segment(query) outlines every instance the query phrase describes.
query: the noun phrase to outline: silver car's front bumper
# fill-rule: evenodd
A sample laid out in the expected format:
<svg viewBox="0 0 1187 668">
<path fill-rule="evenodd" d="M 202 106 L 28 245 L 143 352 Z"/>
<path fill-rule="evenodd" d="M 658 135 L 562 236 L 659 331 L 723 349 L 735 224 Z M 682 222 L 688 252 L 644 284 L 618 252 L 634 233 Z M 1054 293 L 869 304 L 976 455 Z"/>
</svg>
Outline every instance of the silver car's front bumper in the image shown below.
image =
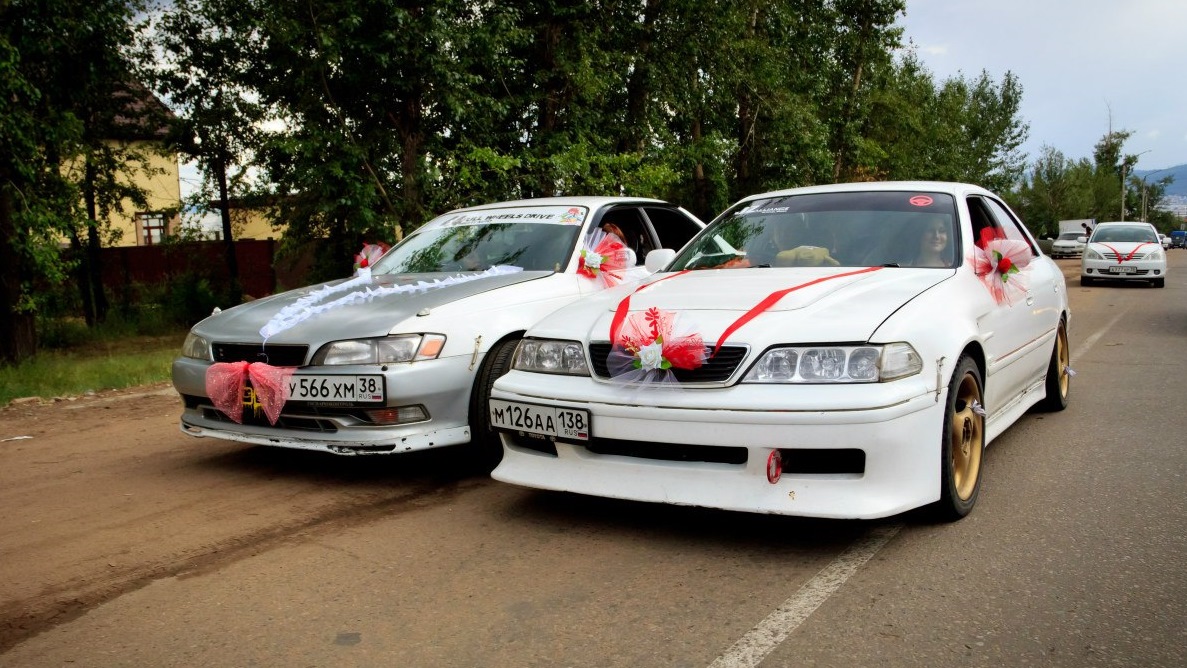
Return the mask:
<svg viewBox="0 0 1187 668">
<path fill-rule="evenodd" d="M 173 383 L 185 403 L 180 425 L 183 433 L 197 437 L 210 437 L 262 445 L 321 451 L 337 454 L 390 454 L 466 443 L 470 441 L 469 412 L 470 390 L 475 376 L 470 357 L 452 357 L 409 364 L 393 364 L 384 368 L 351 366 L 299 368 L 293 378 L 299 378 L 302 373 L 381 374 L 385 379 L 386 399 L 384 404 L 319 404 L 315 402 L 287 402 L 275 427 L 245 409 L 246 424 L 237 424 L 212 406 L 206 394 L 205 378 L 210 362 L 181 357 L 173 362 Z M 380 425 L 369 420 L 365 411 L 369 409 L 405 407 L 422 406 L 428 418 L 406 424 Z"/>
</svg>

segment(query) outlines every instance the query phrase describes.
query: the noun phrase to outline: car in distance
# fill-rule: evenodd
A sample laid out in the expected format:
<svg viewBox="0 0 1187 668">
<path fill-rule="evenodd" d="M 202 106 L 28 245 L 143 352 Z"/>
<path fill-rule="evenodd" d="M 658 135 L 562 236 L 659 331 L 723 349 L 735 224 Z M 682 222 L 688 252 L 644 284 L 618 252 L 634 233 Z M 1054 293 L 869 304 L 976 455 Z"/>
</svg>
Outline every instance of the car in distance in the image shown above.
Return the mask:
<svg viewBox="0 0 1187 668">
<path fill-rule="evenodd" d="M 1054 241 L 1051 247 L 1050 256 L 1054 258 L 1073 257 L 1079 257 L 1082 253 L 1085 246 L 1084 242 L 1078 240 L 1085 235 L 1083 231 L 1062 232 Z"/>
<path fill-rule="evenodd" d="M 843 183 L 748 196 L 725 211 L 678 254 L 656 250 L 645 261 L 658 271 L 633 288 L 615 288 L 560 309 L 531 327 L 517 348 L 511 371 L 494 382 L 490 422 L 503 433 L 504 455 L 492 477 L 526 487 L 634 500 L 762 513 L 838 518 L 878 518 L 925 506 L 948 520 L 970 513 L 980 491 L 984 448 L 1033 406 L 1061 411 L 1069 398 L 1068 298 L 1062 273 L 1001 199 L 976 185 L 932 182 Z"/>
<path fill-rule="evenodd" d="M 492 465 L 503 450 L 486 421 L 487 394 L 494 379 L 509 368 L 511 352 L 527 327 L 552 310 L 618 282 L 637 282 L 647 270 L 628 267 L 627 257 L 663 247 L 678 249 L 705 225 L 680 207 L 659 200 L 624 197 L 569 197 L 504 202 L 453 210 L 426 223 L 355 277 L 291 291 L 236 306 L 206 318 L 193 327 L 172 367 L 172 380 L 184 403 L 180 430 L 189 435 L 348 455 L 395 453 L 470 443 L 475 457 Z M 611 223 L 625 243 L 609 242 Z M 612 250 L 594 257 L 595 242 Z"/>
<path fill-rule="evenodd" d="M 1187 247 L 1187 231 L 1181 230 L 1172 230 L 1169 236 L 1171 241 L 1171 248 L 1182 248 Z"/>
<path fill-rule="evenodd" d="M 1162 246 L 1155 228 L 1151 224 L 1137 221 L 1107 222 L 1098 224 L 1089 238 L 1081 260 L 1081 285 L 1090 286 L 1101 280 L 1126 281 L 1144 281 L 1158 288 L 1164 287 L 1167 270 L 1166 251 Z"/>
</svg>

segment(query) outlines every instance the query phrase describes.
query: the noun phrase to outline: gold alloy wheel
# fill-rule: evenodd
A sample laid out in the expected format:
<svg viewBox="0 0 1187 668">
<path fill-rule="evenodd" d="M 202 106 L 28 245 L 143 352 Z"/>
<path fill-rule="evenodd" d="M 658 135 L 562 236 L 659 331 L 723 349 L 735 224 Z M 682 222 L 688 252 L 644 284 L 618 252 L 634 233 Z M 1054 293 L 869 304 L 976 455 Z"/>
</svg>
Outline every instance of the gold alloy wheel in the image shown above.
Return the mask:
<svg viewBox="0 0 1187 668">
<path fill-rule="evenodd" d="M 1067 397 L 1069 391 L 1070 381 L 1070 375 L 1069 371 L 1070 361 L 1070 354 L 1067 339 L 1067 335 L 1066 326 L 1061 323 L 1058 330 L 1055 344 L 1056 348 L 1056 355 L 1058 360 L 1059 388 L 1060 397 Z"/>
<path fill-rule="evenodd" d="M 980 389 L 975 375 L 970 372 L 963 376 L 958 387 L 955 408 L 950 426 L 951 438 L 951 462 L 956 495 L 963 501 L 968 501 L 976 491 L 983 448 L 983 418 L 974 411 L 974 405 L 980 406 L 982 398 Z"/>
</svg>

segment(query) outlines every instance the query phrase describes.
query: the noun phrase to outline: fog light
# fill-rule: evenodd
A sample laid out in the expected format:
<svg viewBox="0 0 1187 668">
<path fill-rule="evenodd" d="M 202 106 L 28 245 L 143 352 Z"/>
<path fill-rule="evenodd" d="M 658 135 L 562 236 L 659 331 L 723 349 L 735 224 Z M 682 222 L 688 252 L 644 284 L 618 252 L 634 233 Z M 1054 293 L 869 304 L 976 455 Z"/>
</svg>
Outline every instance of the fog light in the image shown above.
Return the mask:
<svg viewBox="0 0 1187 668">
<path fill-rule="evenodd" d="M 424 421 L 428 419 L 427 411 L 421 405 L 374 409 L 366 410 L 365 413 L 373 423 L 381 425 L 393 425 Z"/>
</svg>

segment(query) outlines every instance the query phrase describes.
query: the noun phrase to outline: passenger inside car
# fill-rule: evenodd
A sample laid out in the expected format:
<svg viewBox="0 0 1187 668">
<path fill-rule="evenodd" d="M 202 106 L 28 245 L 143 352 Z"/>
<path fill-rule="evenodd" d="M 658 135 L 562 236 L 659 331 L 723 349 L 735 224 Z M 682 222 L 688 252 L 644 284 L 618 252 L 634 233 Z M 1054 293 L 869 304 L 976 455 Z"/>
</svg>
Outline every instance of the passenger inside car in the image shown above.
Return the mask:
<svg viewBox="0 0 1187 668">
<path fill-rule="evenodd" d="M 836 243 L 834 227 L 826 224 L 815 225 L 800 213 L 777 223 L 773 231 L 773 239 L 778 250 L 770 265 L 778 267 L 801 266 L 839 266 L 839 261 L 832 257 Z"/>
<path fill-rule="evenodd" d="M 917 238 L 913 248 L 913 257 L 906 263 L 910 266 L 919 267 L 950 267 L 953 263 L 952 257 L 951 226 L 947 217 L 938 214 L 926 217 L 916 229 Z"/>
</svg>

